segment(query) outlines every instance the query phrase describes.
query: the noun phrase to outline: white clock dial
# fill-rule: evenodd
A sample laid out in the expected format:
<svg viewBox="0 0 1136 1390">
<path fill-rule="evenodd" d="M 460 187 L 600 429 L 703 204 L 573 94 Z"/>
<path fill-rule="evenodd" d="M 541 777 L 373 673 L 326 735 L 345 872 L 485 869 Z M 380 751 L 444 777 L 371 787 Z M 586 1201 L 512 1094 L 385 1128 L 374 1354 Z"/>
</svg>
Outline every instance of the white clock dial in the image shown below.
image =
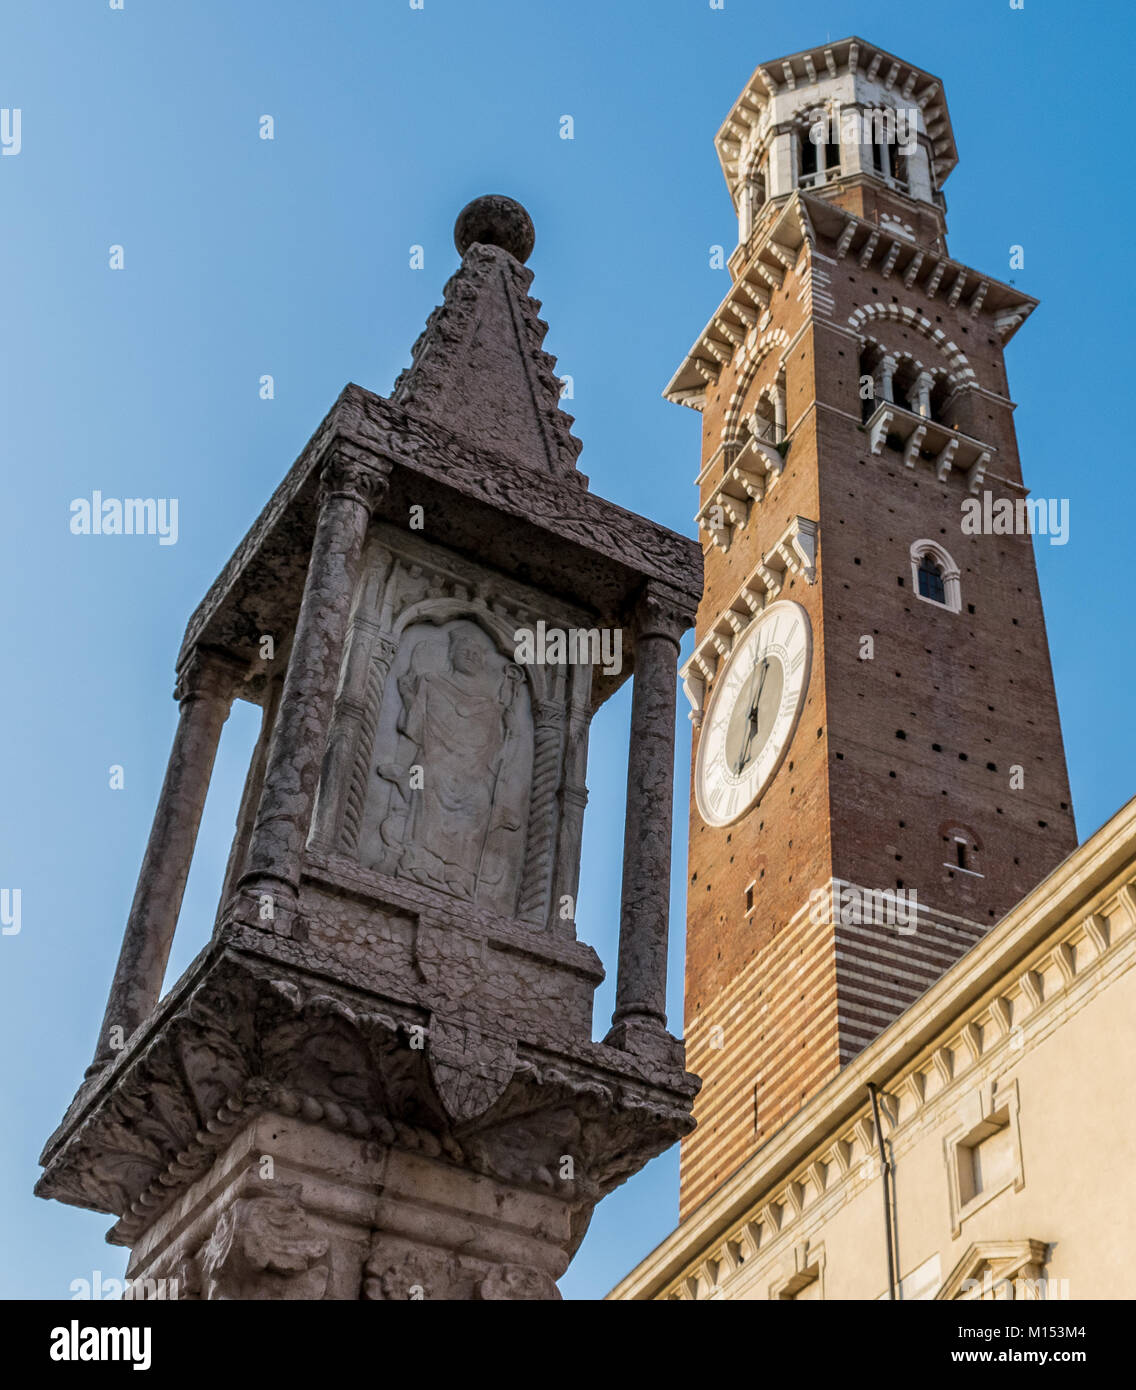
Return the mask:
<svg viewBox="0 0 1136 1390">
<path fill-rule="evenodd" d="M 789 745 L 804 702 L 811 667 L 811 628 L 806 610 L 794 601 L 777 601 L 762 612 L 742 635 L 717 681 L 704 721 L 697 754 L 695 781 L 696 800 L 701 817 L 710 825 L 723 826 L 735 821 L 758 800 L 774 776 Z"/>
</svg>

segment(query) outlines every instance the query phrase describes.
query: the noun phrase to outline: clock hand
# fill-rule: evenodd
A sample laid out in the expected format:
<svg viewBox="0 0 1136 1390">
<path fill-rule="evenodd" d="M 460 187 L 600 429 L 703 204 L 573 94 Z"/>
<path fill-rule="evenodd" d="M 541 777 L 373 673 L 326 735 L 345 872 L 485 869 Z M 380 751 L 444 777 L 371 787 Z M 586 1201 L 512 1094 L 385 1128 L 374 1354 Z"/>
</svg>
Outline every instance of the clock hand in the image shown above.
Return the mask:
<svg viewBox="0 0 1136 1390">
<path fill-rule="evenodd" d="M 749 749 L 758 725 L 758 712 L 761 695 L 768 671 L 769 661 L 767 656 L 762 663 L 761 673 L 756 694 L 751 704 L 748 714 L 748 729 L 746 739 L 735 771 L 739 776 L 748 758 Z"/>
<path fill-rule="evenodd" d="M 758 656 L 755 654 L 749 685 L 750 693 L 752 695 L 754 681 L 756 677 L 758 664 Z M 741 772 L 742 760 L 739 760 L 734 769 L 736 774 Z M 752 703 L 750 713 L 752 714 Z"/>
</svg>

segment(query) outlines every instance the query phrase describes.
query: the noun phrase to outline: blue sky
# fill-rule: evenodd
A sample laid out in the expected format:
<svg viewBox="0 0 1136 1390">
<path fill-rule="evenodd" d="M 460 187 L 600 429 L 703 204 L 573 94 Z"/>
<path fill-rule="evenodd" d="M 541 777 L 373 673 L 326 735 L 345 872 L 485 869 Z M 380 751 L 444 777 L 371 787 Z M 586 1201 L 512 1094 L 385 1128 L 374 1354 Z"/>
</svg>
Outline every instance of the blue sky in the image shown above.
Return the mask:
<svg viewBox="0 0 1136 1390">
<path fill-rule="evenodd" d="M 71 1279 L 121 1273 L 126 1254 L 102 1243 L 110 1219 L 32 1198 L 39 1147 L 58 1121 L 90 1057 L 174 727 L 172 664 L 189 614 L 345 381 L 388 392 L 457 258 L 450 239 L 456 211 L 480 192 L 507 192 L 527 205 L 537 226 L 534 291 L 551 326 L 546 345 L 573 377 L 582 466 L 597 493 L 692 534 L 698 417 L 661 400 L 660 391 L 727 287 L 726 273 L 709 268 L 709 247 L 734 245 L 736 226 L 711 139 L 758 62 L 856 32 L 944 78 L 961 159 L 948 184 L 951 255 L 1038 295 L 1043 304 L 1008 351 L 1026 481 L 1040 494 L 1071 499 L 1071 542 L 1037 551 L 1079 830 L 1083 839 L 1136 791 L 1129 537 L 1123 518 L 1136 499 L 1128 450 L 1131 184 L 1123 164 L 1124 128 L 1098 85 L 1101 65 L 1131 50 L 1134 27 L 1128 5 L 962 0 L 949 8 L 850 2 L 792 6 L 709 0 L 423 0 L 319 5 L 291 0 L 128 1 L 116 12 L 103 0 L 11 0 L 1 5 L 0 106 L 22 111 L 21 153 L 0 159 L 5 258 L 0 283 L 1 599 L 3 610 L 1 889 L 21 889 L 22 931 L 0 937 L 0 1044 L 4 1060 L 0 1297 L 66 1297 Z M 628 704 L 626 691 L 596 719 L 579 918 L 582 933 L 614 968 Z M 567 1297 L 599 1297 L 675 1224 L 678 1156 L 672 1151 L 603 1203 L 562 1289 Z M 170 967 L 179 974 L 208 937 L 256 717 L 239 706 L 226 728 Z M 69 503 L 98 489 L 108 496 L 177 497 L 179 538 L 72 536 Z M 670 1007 L 680 1026 L 687 723 L 681 710 Z M 611 980 L 597 998 L 600 1034 L 612 1009 Z M 258 119 L 274 116 L 276 140 L 258 140 Z M 1025 270 L 1008 269 L 1012 244 L 1025 247 Z M 263 373 L 275 377 L 275 400 L 258 397 Z M 575 140 L 558 138 L 563 114 L 574 117 Z M 113 244 L 124 247 L 125 269 L 108 269 Z M 410 269 L 411 246 L 424 247 L 424 269 Z"/>
</svg>

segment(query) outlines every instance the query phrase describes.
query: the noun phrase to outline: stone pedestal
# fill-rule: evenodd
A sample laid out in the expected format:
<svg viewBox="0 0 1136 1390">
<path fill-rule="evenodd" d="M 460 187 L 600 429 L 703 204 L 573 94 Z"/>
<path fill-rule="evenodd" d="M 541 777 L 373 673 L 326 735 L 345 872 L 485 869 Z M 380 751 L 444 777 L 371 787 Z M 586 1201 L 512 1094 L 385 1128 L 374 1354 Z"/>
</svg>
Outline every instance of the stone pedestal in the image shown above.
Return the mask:
<svg viewBox="0 0 1136 1390">
<path fill-rule="evenodd" d="M 211 1168 L 134 1245 L 127 1276 L 145 1290 L 164 1290 L 186 1299 L 307 1299 L 370 1300 L 558 1298 L 555 1282 L 567 1267 L 578 1236 L 572 1181 L 558 1181 L 539 1191 L 458 1167 L 421 1133 L 413 1150 L 332 1130 L 277 1111 L 268 1111 L 243 1128 Z"/>
</svg>

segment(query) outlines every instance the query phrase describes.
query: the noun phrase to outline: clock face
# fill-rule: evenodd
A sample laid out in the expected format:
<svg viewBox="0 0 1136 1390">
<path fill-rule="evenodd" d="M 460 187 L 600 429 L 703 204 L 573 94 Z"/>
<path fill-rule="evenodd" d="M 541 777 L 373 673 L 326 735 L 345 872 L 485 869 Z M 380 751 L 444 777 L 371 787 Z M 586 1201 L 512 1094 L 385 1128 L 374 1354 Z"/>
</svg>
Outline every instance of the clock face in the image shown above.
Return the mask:
<svg viewBox="0 0 1136 1390">
<path fill-rule="evenodd" d="M 736 644 L 714 690 L 701 735 L 696 764 L 695 789 L 699 812 L 708 825 L 723 826 L 735 821 L 757 801 L 771 781 L 787 749 L 804 702 L 811 666 L 811 629 L 806 611 L 796 602 L 776 601 L 761 613 Z"/>
</svg>

